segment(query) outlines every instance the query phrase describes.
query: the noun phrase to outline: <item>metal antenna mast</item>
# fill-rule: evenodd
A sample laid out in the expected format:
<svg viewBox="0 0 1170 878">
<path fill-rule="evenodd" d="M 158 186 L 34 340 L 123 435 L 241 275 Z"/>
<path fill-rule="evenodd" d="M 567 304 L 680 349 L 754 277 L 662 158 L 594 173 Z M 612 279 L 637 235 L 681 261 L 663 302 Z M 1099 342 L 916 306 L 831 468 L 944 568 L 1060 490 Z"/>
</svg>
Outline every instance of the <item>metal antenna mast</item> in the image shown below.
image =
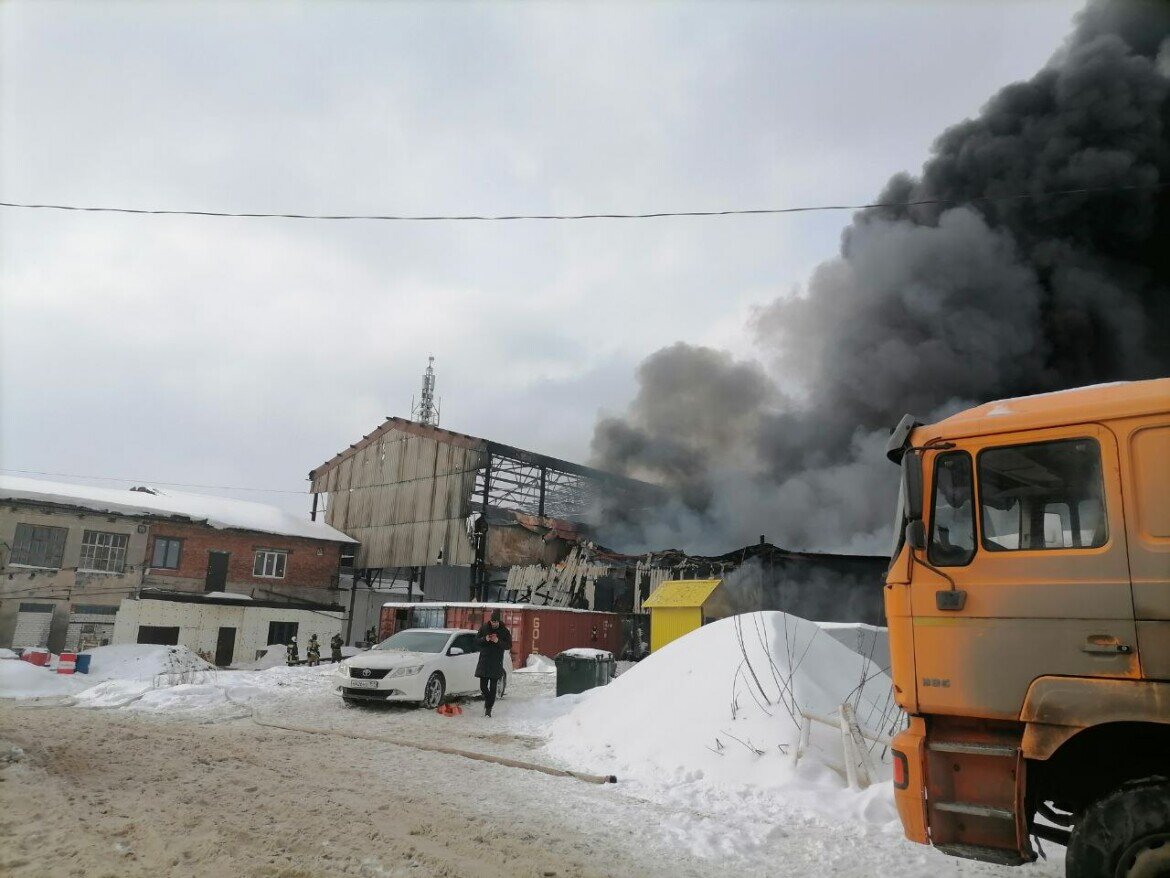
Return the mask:
<svg viewBox="0 0 1170 878">
<path fill-rule="evenodd" d="M 436 378 L 433 366 L 434 356 L 429 356 L 428 365 L 423 375 L 421 394 L 417 405 L 412 406 L 412 418 L 419 423 L 432 426 L 438 426 L 440 412 L 435 397 L 435 384 Z"/>
</svg>

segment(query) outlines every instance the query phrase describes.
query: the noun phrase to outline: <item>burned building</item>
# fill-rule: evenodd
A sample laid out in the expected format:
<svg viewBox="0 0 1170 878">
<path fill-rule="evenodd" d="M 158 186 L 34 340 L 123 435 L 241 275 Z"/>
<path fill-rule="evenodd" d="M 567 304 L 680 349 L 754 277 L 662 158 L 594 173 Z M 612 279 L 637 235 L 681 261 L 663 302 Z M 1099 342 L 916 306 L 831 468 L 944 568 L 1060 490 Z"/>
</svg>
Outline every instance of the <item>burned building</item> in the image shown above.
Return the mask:
<svg viewBox="0 0 1170 878">
<path fill-rule="evenodd" d="M 314 520 L 320 518 L 360 542 L 352 562 L 355 580 L 372 588 L 406 582 L 408 601 L 418 593 L 428 600 L 494 599 L 503 590 L 510 568 L 517 565 L 554 565 L 564 560 L 575 546 L 588 539 L 590 518 L 608 504 L 636 505 L 654 500 L 657 490 L 648 485 L 552 457 L 419 422 L 391 416 L 374 431 L 310 472 Z"/>
<path fill-rule="evenodd" d="M 761 610 L 779 610 L 816 621 L 884 625 L 883 587 L 888 557 L 789 551 L 764 541 L 717 556 L 701 556 L 674 549 L 630 555 L 613 552 L 589 543 L 580 543 L 560 562 L 548 565 L 515 566 L 510 572 L 504 598 L 532 603 L 563 605 L 626 613 L 640 613 L 644 602 L 662 582 L 673 580 L 720 580 L 722 584 L 711 611 L 714 618 Z"/>
</svg>

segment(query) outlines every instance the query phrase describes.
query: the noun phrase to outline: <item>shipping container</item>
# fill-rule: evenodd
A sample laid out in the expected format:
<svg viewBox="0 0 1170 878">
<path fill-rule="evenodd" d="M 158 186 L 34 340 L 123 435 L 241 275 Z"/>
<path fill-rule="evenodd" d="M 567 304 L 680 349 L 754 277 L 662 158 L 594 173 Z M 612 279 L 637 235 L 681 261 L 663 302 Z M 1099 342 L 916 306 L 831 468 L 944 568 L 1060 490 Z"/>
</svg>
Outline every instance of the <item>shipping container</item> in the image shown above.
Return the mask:
<svg viewBox="0 0 1170 878">
<path fill-rule="evenodd" d="M 447 627 L 476 629 L 488 619 L 494 609 L 501 609 L 503 623 L 511 630 L 513 641 L 511 653 L 514 668 L 524 667 L 530 655 L 537 654 L 553 658 L 563 650 L 581 647 L 589 647 L 611 651 L 616 654 L 621 651 L 622 631 L 621 618 L 618 614 L 552 607 L 514 604 L 448 604 Z"/>
<path fill-rule="evenodd" d="M 382 607 L 380 633 L 381 640 L 406 627 L 443 627 L 477 630 L 496 608 L 501 611 L 503 624 L 509 628 L 513 639 L 512 654 L 513 668 L 524 667 L 530 655 L 537 654 L 553 658 L 563 650 L 583 647 L 607 650 L 618 656 L 623 655 L 623 619 L 621 614 L 522 604 L 463 603 L 424 603 L 410 605 L 409 624 L 401 625 L 404 605 L 391 603 Z"/>
<path fill-rule="evenodd" d="M 411 611 L 417 604 L 405 603 L 386 603 L 382 605 L 379 616 L 378 643 L 399 631 L 414 627 L 422 627 L 412 624 Z"/>
</svg>

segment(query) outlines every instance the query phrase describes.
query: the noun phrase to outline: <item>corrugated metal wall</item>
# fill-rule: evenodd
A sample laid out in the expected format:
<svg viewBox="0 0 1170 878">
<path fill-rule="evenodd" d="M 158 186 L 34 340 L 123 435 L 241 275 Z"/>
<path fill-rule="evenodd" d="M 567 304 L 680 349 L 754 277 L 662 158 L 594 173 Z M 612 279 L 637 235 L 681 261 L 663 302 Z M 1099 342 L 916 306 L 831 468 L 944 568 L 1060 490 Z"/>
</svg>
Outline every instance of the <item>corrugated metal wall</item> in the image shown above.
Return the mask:
<svg viewBox="0 0 1170 878">
<path fill-rule="evenodd" d="M 361 542 L 354 564 L 360 568 L 434 565 L 441 548 L 445 565 L 472 565 L 475 556 L 465 529 L 469 503 L 482 456 L 479 452 L 428 438 L 391 430 L 314 480 L 312 491 L 329 494 L 326 522 Z"/>
</svg>

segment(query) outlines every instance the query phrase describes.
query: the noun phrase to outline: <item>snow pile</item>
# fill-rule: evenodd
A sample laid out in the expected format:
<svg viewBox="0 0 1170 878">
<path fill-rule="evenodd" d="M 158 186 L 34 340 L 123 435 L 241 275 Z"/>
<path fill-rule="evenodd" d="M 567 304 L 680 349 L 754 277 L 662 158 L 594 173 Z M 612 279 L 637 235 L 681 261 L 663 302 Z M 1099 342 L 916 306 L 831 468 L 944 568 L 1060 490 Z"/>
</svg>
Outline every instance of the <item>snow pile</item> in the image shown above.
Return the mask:
<svg viewBox="0 0 1170 878">
<path fill-rule="evenodd" d="M 203 597 L 208 598 L 216 598 L 249 601 L 254 600 L 251 596 L 246 594 L 221 591 L 204 593 Z"/>
<path fill-rule="evenodd" d="M 185 646 L 129 645 L 116 645 L 93 648 L 85 652 L 91 656 L 89 676 L 91 680 L 153 680 L 161 676 L 165 678 L 161 682 L 191 682 L 182 678 L 196 674 L 214 671 L 214 667 Z"/>
<path fill-rule="evenodd" d="M 114 708 L 134 703 L 153 690 L 186 685 L 213 682 L 217 676 L 215 668 L 185 646 L 129 645 L 117 645 L 96 648 L 86 651 L 91 657 L 89 687 L 75 696 L 77 705 L 89 708 Z"/>
<path fill-rule="evenodd" d="M 0 660 L 9 659 L 19 659 L 18 654 L 13 650 L 5 648 L 0 648 Z"/>
<path fill-rule="evenodd" d="M 73 675 L 60 675 L 44 667 L 39 667 L 23 661 L 0 661 L 0 698 L 30 698 L 64 696 L 72 695 L 85 687 L 86 683 Z"/>
<path fill-rule="evenodd" d="M 860 623 L 815 622 L 824 632 L 855 652 L 871 660 L 887 673 L 890 667 L 889 628 Z"/>
<path fill-rule="evenodd" d="M 555 662 L 550 658 L 546 656 L 534 653 L 528 656 L 525 668 L 515 669 L 514 673 L 555 673 L 556 669 Z"/>
<path fill-rule="evenodd" d="M 800 709 L 831 715 L 846 701 L 852 704 L 861 727 L 888 732 L 896 715 L 890 679 L 870 662 L 823 632 L 816 624 L 779 612 L 756 612 L 707 625 L 670 644 L 617 677 L 610 685 L 558 700 L 572 702 L 570 710 L 550 724 L 548 752 L 578 769 L 613 775 L 645 789 L 642 793 L 707 812 L 721 803 L 729 809 L 775 808 L 778 802 L 801 805 L 824 814 L 882 824 L 896 819 L 889 786 L 889 764 L 877 764 L 878 783 L 861 793 L 850 792 L 841 776 L 843 753 L 840 732 L 814 723 L 810 747 L 798 767 L 792 765 L 790 750 L 798 741 Z"/>
</svg>

